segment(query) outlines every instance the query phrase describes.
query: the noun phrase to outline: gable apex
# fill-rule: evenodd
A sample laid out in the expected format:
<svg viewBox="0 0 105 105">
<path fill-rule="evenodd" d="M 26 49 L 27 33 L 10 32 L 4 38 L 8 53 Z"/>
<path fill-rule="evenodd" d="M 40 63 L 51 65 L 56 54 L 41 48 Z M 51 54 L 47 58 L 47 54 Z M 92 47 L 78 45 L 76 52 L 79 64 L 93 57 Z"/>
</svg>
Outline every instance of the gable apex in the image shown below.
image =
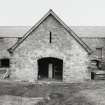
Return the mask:
<svg viewBox="0 0 105 105">
<path fill-rule="evenodd" d="M 92 52 L 90 48 L 81 40 L 82 39 L 78 37 L 66 24 L 54 13 L 52 9 L 50 9 L 37 23 L 25 33 L 25 35 L 19 40 L 9 49 L 7 50 L 12 53 L 14 51 L 15 51 L 16 48 L 29 36 L 31 32 L 32 32 L 44 21 L 47 17 L 51 15 L 64 27 L 68 32 L 68 34 L 69 32 L 71 36 L 82 46 L 85 50 L 86 51 L 90 54 Z"/>
</svg>

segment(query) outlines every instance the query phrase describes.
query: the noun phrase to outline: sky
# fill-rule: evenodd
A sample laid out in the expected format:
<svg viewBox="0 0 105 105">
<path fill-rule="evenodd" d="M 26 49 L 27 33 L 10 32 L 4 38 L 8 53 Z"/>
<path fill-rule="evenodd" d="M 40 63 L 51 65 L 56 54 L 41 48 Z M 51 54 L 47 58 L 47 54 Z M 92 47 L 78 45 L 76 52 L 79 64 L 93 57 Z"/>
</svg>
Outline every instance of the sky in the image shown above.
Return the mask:
<svg viewBox="0 0 105 105">
<path fill-rule="evenodd" d="M 69 26 L 105 26 L 105 0 L 0 0 L 0 26 L 31 26 L 35 24 L 40 18 L 47 13 L 49 9 L 52 9 L 65 23 Z"/>
</svg>

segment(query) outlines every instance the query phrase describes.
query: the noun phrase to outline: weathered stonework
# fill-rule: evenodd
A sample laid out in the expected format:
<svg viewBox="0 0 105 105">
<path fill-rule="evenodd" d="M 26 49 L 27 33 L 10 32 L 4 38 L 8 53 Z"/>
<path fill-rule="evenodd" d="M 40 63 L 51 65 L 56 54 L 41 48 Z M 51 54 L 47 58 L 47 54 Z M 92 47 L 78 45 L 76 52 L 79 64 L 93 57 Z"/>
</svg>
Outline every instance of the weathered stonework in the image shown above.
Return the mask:
<svg viewBox="0 0 105 105">
<path fill-rule="evenodd" d="M 0 40 L 0 60 L 3 59 L 11 59 L 11 57 L 8 51 L 6 50 L 9 49 L 11 47 L 12 47 L 13 44 L 17 42 L 17 38 L 7 38 L 1 37 Z M 0 62 L 0 79 L 4 79 L 4 76 L 6 72 L 10 71 L 10 68 L 6 67 L 1 67 L 1 60 Z"/>
<path fill-rule="evenodd" d="M 17 42 L 17 38 L 2 38 L 4 37 L 0 38 L 0 59 L 3 58 L 10 58 L 10 55 L 8 51 L 6 50 L 9 49 L 11 47 L 12 47 L 13 44 Z"/>
<path fill-rule="evenodd" d="M 63 60 L 63 81 L 66 82 L 78 82 L 83 81 L 90 78 L 88 71 L 88 67 L 89 59 L 88 54 L 85 50 L 68 32 L 51 14 L 50 16 L 48 16 L 46 20 L 45 20 L 32 32 L 30 34 L 18 47 L 14 52 L 11 59 L 11 78 L 15 80 L 29 81 L 33 81 L 37 80 L 38 76 L 38 59 L 45 57 L 52 57 L 59 58 Z M 49 43 L 49 37 L 50 31 L 52 34 L 52 43 Z"/>
</svg>

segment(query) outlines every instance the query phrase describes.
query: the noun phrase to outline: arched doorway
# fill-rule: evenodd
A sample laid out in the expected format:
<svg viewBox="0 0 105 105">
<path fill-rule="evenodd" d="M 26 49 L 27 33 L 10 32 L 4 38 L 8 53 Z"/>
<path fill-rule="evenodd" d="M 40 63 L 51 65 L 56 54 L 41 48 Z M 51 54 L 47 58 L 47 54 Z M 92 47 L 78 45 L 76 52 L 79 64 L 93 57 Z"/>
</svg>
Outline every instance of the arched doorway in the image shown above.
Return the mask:
<svg viewBox="0 0 105 105">
<path fill-rule="evenodd" d="M 63 60 L 61 59 L 50 57 L 45 57 L 38 60 L 38 79 L 41 79 L 39 80 L 44 79 L 51 79 L 49 80 L 53 79 L 58 80 L 62 80 L 63 76 Z"/>
</svg>

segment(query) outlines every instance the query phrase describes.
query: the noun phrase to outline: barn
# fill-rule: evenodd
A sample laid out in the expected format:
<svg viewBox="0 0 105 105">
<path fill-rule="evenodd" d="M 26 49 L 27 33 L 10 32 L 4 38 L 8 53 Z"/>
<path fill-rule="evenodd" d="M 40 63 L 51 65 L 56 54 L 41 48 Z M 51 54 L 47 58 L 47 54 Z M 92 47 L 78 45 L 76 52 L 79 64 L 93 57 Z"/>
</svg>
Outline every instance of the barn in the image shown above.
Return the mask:
<svg viewBox="0 0 105 105">
<path fill-rule="evenodd" d="M 89 66 L 89 56 L 91 55 L 92 51 L 86 43 L 70 28 L 51 10 L 49 10 L 37 23 L 26 32 L 24 36 L 17 41 L 12 47 L 8 49 L 10 56 L 11 54 L 10 73 L 10 78 L 14 80 L 27 81 L 47 80 L 53 80 L 67 82 L 78 82 L 90 79 L 90 76 L 88 68 Z"/>
<path fill-rule="evenodd" d="M 36 81 L 52 81 L 73 82 L 81 82 L 92 79 L 92 74 L 91 76 L 92 71 L 96 71 L 102 73 L 104 70 L 104 75 L 105 73 L 105 26 L 68 26 L 51 10 L 49 10 L 33 27 L 29 26 L 0 26 L 0 79 L 6 80 L 27 81 L 35 82 Z"/>
</svg>

